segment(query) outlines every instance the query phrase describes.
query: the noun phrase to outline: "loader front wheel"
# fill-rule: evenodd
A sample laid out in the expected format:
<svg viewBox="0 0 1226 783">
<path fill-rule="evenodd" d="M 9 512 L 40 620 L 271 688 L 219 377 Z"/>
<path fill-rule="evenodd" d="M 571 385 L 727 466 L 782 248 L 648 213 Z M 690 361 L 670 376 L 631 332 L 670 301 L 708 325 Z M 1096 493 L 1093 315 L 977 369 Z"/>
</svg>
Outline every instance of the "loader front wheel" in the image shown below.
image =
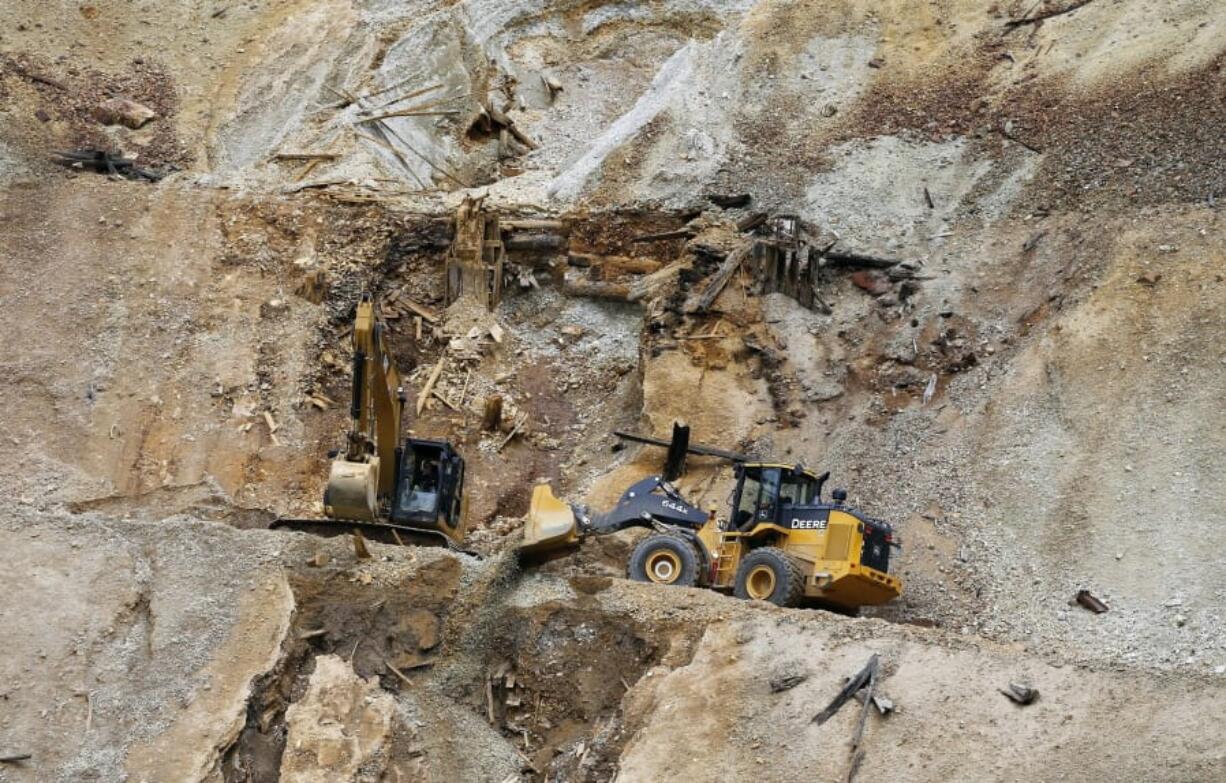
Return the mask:
<svg viewBox="0 0 1226 783">
<path fill-rule="evenodd" d="M 772 547 L 763 547 L 753 551 L 744 558 L 736 574 L 734 593 L 738 598 L 768 601 L 780 607 L 790 607 L 798 604 L 803 593 L 803 573 L 783 551 Z"/>
<path fill-rule="evenodd" d="M 635 581 L 675 586 L 693 586 L 697 583 L 698 571 L 698 555 L 692 544 L 680 536 L 668 534 L 653 534 L 639 542 L 631 554 L 628 566 L 628 577 Z"/>
</svg>

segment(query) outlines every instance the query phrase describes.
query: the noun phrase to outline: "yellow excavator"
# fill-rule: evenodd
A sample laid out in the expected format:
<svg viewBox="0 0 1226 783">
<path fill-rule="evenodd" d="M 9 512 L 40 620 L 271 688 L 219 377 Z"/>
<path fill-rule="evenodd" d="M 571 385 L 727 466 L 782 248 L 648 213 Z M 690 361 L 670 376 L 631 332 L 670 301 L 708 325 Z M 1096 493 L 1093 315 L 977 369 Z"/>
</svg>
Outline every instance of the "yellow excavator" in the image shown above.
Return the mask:
<svg viewBox="0 0 1226 783">
<path fill-rule="evenodd" d="M 902 580 L 889 574 L 890 550 L 897 545 L 891 525 L 847 506 L 845 490 L 835 489 L 830 503 L 820 497 L 829 473 L 817 474 L 798 464 L 744 462 L 735 464 L 736 480 L 729 516 L 721 521 L 688 502 L 671 483 L 658 476 L 647 477 L 629 487 L 609 513 L 591 515 L 585 507 L 569 505 L 556 497 L 548 483 L 535 486 L 519 549 L 532 556 L 558 552 L 577 546 L 586 536 L 605 534 L 638 525 L 655 530 L 632 550 L 627 569 L 631 580 L 677 586 L 703 586 L 733 593 L 740 598 L 768 601 L 780 606 L 796 606 L 806 601 L 853 613 L 863 606 L 883 604 L 901 595 Z"/>
<path fill-rule="evenodd" d="M 377 318 L 370 294 L 364 294 L 357 306 L 353 332 L 353 366 L 351 422 L 344 449 L 329 453 L 333 460 L 323 499 L 325 519 L 278 519 L 269 527 L 304 531 L 324 535 L 342 535 L 359 531 L 367 538 L 393 544 L 441 543 L 456 548 L 462 544 L 467 526 L 467 508 L 464 499 L 465 462 L 449 442 L 400 437 L 406 397 L 398 370 L 384 343 L 384 328 Z"/>
</svg>

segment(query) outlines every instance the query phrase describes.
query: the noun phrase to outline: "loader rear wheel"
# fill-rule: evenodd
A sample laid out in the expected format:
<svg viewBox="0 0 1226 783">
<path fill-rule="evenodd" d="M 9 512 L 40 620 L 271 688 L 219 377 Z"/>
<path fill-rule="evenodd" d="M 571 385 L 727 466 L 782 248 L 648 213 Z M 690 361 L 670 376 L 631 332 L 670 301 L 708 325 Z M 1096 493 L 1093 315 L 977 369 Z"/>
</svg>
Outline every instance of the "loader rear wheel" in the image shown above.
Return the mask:
<svg viewBox="0 0 1226 783">
<path fill-rule="evenodd" d="M 628 577 L 635 581 L 675 586 L 693 586 L 697 583 L 698 569 L 698 555 L 692 544 L 680 536 L 668 534 L 653 534 L 639 542 L 631 554 L 628 565 Z"/>
<path fill-rule="evenodd" d="M 774 547 L 765 547 L 754 550 L 744 558 L 737 572 L 734 589 L 734 593 L 738 598 L 754 600 L 765 600 L 782 607 L 790 607 L 798 604 L 803 593 L 803 573 L 784 552 Z"/>
</svg>

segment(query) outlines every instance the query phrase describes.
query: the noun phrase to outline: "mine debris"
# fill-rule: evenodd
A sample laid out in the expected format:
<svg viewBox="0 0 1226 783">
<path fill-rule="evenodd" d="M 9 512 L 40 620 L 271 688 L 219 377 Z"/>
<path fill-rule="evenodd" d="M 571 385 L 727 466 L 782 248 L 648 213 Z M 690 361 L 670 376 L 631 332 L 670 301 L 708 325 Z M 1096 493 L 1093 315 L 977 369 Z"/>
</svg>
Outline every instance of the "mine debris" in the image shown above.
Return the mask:
<svg viewBox="0 0 1226 783">
<path fill-rule="evenodd" d="M 509 433 L 505 437 L 498 446 L 497 451 L 501 452 L 508 444 L 520 431 L 526 423 L 528 419 L 526 411 L 517 421 Z"/>
<path fill-rule="evenodd" d="M 890 291 L 891 287 L 887 277 L 879 272 L 872 270 L 860 270 L 853 273 L 850 278 L 854 285 L 873 296 L 880 296 Z"/>
<path fill-rule="evenodd" d="M 142 104 L 126 98 L 115 97 L 107 100 L 97 106 L 94 111 L 94 118 L 103 125 L 123 125 L 134 130 L 142 127 L 157 116 L 155 112 Z"/>
<path fill-rule="evenodd" d="M 635 237 L 631 238 L 630 243 L 640 243 L 660 241 L 676 239 L 687 239 L 692 238 L 695 234 L 694 230 L 690 228 L 682 228 L 674 230 L 640 235 Z"/>
<path fill-rule="evenodd" d="M 136 161 L 103 150 L 91 149 L 72 151 L 58 151 L 54 153 L 56 162 L 71 168 L 83 168 L 127 179 L 141 179 L 149 181 L 159 181 L 164 175 L 136 166 Z"/>
<path fill-rule="evenodd" d="M 753 212 L 739 219 L 736 224 L 737 231 L 743 233 L 753 230 L 767 221 L 769 216 L 767 212 Z"/>
<path fill-rule="evenodd" d="M 807 673 L 788 673 L 772 677 L 769 681 L 769 685 L 771 693 L 779 693 L 793 688 L 808 679 Z"/>
<path fill-rule="evenodd" d="M 68 92 L 67 86 L 55 79 L 33 71 L 16 63 L 10 63 L 10 68 L 19 75 L 36 83 L 42 84 L 53 87 L 64 92 Z"/>
<path fill-rule="evenodd" d="M 1024 254 L 1031 252 L 1048 233 L 1045 229 L 1035 233 L 1024 242 L 1022 250 Z"/>
<path fill-rule="evenodd" d="M 674 421 L 672 439 L 667 451 L 662 475 L 665 481 L 675 481 L 683 475 L 690 439 L 690 428 L 686 423 Z"/>
<path fill-rule="evenodd" d="M 895 709 L 894 703 L 890 698 L 877 694 L 871 696 L 871 703 L 878 711 L 882 716 L 892 713 Z M 855 697 L 859 702 L 864 703 L 863 691 L 860 691 Z"/>
<path fill-rule="evenodd" d="M 751 252 L 750 246 L 745 246 L 728 255 L 717 271 L 711 278 L 704 290 L 685 304 L 685 312 L 690 314 L 702 312 L 708 309 L 724 288 L 733 275 Z"/>
<path fill-rule="evenodd" d="M 720 208 L 727 209 L 746 207 L 752 201 L 752 196 L 747 193 L 741 193 L 739 194 L 711 194 L 706 197 L 713 203 Z"/>
<path fill-rule="evenodd" d="M 32 759 L 32 754 L 26 753 L 19 753 L 15 754 L 0 755 L 0 763 L 17 763 Z"/>
<path fill-rule="evenodd" d="M 871 684 L 875 685 L 879 662 L 878 654 L 873 654 L 862 670 L 849 680 L 843 688 L 825 708 L 819 712 L 812 718 L 812 722 L 822 725 L 836 714 L 847 701 L 863 688 Z M 857 732 L 857 739 L 862 730 L 863 719 L 859 730 Z"/>
<path fill-rule="evenodd" d="M 543 85 L 547 91 L 551 102 L 556 99 L 557 94 L 563 91 L 563 85 L 557 79 L 545 74 L 541 74 L 541 80 Z"/>
<path fill-rule="evenodd" d="M 1034 15 L 1021 18 L 1008 20 L 1005 24 L 1006 32 L 1011 31 L 1016 28 L 1025 25 L 1037 24 L 1047 19 L 1067 14 L 1072 12 L 1092 2 L 1094 0 L 1077 0 L 1070 5 L 1052 10 L 1045 11 Z"/>
<path fill-rule="evenodd" d="M 1038 698 L 1039 694 L 1038 689 L 1021 683 L 1010 682 L 1007 687 L 999 689 L 1001 693 L 1020 706 L 1025 706 L 1034 702 Z"/>
<path fill-rule="evenodd" d="M 365 539 L 360 530 L 355 528 L 353 532 L 353 543 L 356 557 L 359 559 L 369 559 L 372 557 L 367 546 Z"/>
<path fill-rule="evenodd" d="M 416 412 L 419 417 L 421 415 L 444 368 L 446 360 L 445 354 L 439 358 L 439 359 L 426 381 L 418 395 L 416 405 Z"/>
<path fill-rule="evenodd" d="M 326 296 L 327 290 L 326 275 L 321 268 L 307 273 L 295 289 L 294 294 L 314 304 L 321 304 Z"/>
<path fill-rule="evenodd" d="M 338 153 L 324 152 L 286 152 L 273 154 L 274 159 L 280 161 L 314 161 L 321 160 L 326 161 L 335 160 L 341 157 Z"/>
<path fill-rule="evenodd" d="M 504 261 L 506 250 L 502 240 L 498 216 L 483 206 L 484 197 L 473 198 L 465 197 L 457 211 L 455 219 L 455 237 L 446 259 L 445 301 L 449 305 L 461 297 L 473 299 L 491 311 L 501 302 Z"/>
<path fill-rule="evenodd" d="M 1088 590 L 1082 589 L 1077 592 L 1074 598 L 1075 602 L 1093 613 L 1098 614 L 1107 612 L 1109 608 L 1105 603 L 1093 595 Z"/>
<path fill-rule="evenodd" d="M 830 246 L 820 254 L 825 260 L 825 266 L 851 268 L 888 269 L 901 263 L 901 260 L 884 258 L 850 251 L 843 251 L 835 250 Z"/>
</svg>

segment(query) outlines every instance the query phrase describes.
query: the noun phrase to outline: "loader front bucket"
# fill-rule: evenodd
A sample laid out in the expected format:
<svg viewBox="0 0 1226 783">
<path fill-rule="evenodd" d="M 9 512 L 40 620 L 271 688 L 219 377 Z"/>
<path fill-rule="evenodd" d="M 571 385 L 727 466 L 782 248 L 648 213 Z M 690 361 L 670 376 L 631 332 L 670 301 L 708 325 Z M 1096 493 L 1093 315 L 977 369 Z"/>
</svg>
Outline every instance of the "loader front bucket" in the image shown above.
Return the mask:
<svg viewBox="0 0 1226 783">
<path fill-rule="evenodd" d="M 519 547 L 521 552 L 544 552 L 576 545 L 580 539 L 574 514 L 569 505 L 555 496 L 550 485 L 544 482 L 534 488 L 527 517 L 523 529 L 523 539 Z"/>
</svg>

